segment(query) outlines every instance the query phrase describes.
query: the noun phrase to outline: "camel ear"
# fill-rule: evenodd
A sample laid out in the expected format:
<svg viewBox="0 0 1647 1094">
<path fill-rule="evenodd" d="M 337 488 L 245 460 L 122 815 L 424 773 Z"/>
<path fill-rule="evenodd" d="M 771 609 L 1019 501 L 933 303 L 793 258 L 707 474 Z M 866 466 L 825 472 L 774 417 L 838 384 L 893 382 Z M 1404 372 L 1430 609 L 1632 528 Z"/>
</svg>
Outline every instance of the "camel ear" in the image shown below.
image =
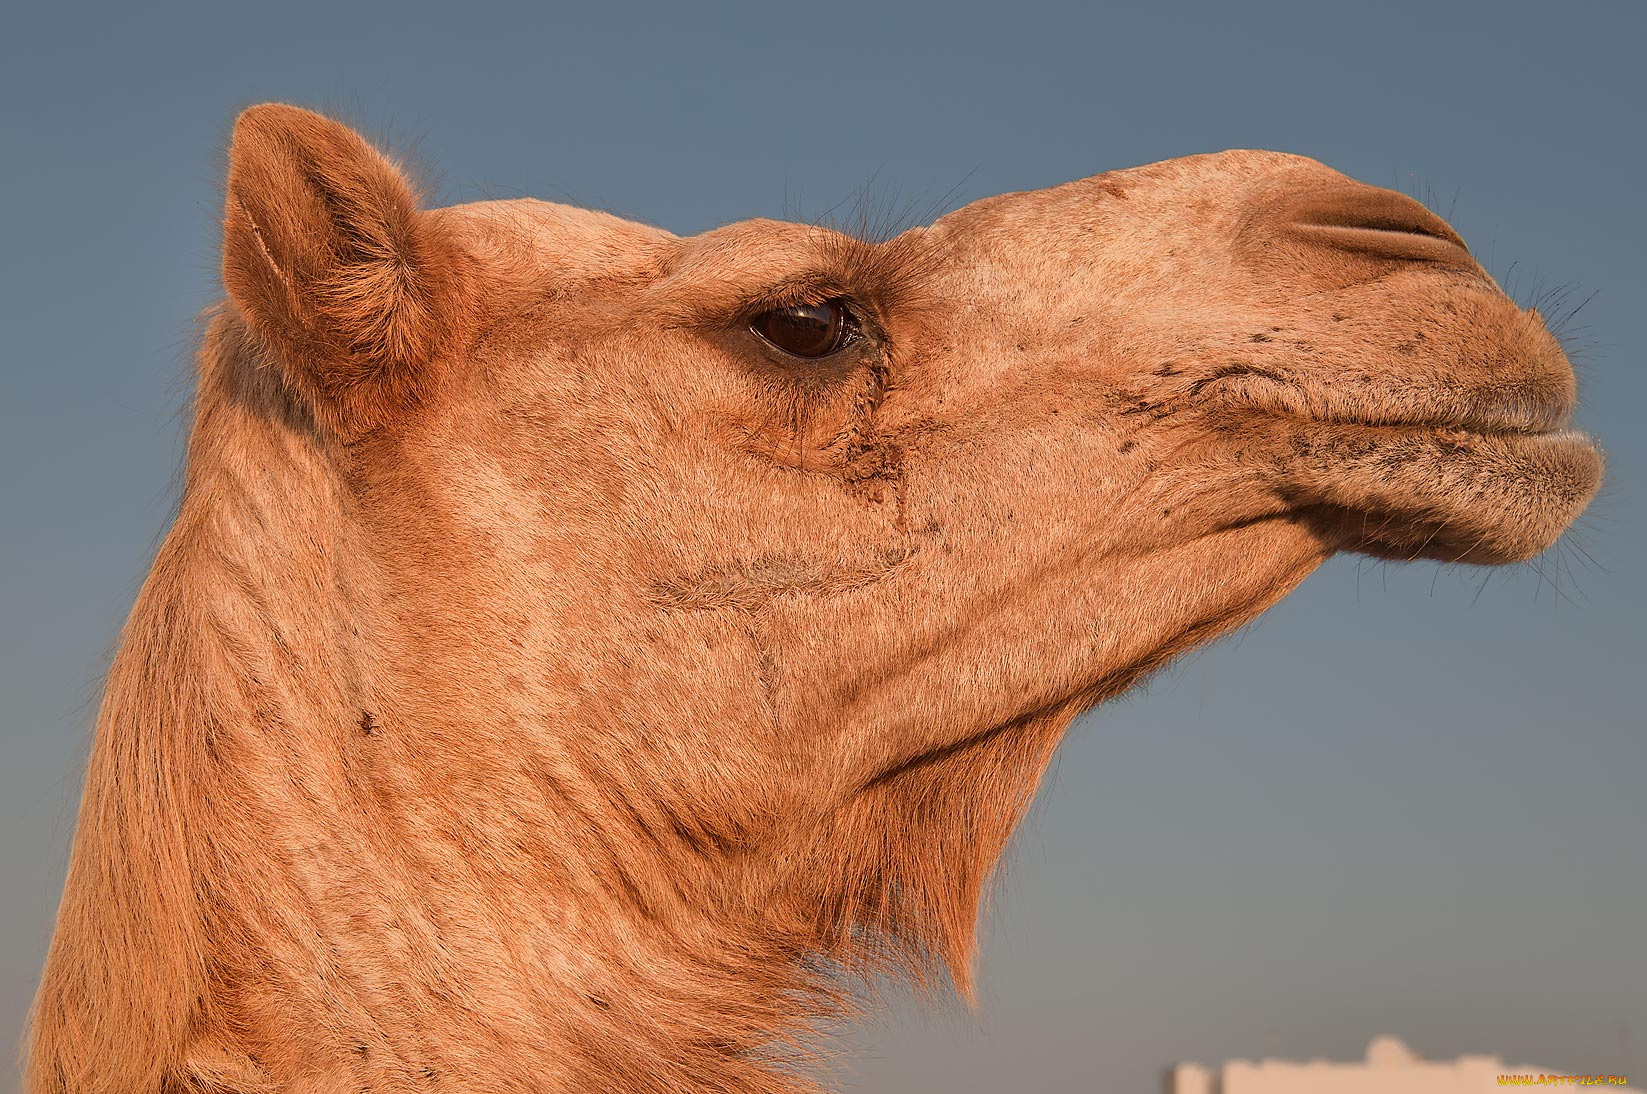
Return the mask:
<svg viewBox="0 0 1647 1094">
<path fill-rule="evenodd" d="M 398 169 L 351 129 L 317 114 L 281 104 L 249 107 L 235 123 L 228 176 L 223 263 L 224 286 L 239 313 L 279 362 L 284 381 L 327 423 L 351 433 L 418 399 L 439 380 L 439 371 L 468 331 L 470 258 L 432 216 L 418 208 L 412 188 Z"/>
</svg>

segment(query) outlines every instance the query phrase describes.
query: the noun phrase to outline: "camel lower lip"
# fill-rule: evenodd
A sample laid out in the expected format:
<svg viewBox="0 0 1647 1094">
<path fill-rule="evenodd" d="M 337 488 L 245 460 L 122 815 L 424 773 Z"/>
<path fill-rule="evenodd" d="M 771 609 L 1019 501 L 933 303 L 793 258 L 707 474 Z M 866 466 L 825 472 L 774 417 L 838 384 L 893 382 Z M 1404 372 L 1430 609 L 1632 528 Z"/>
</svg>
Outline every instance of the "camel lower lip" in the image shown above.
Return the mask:
<svg viewBox="0 0 1647 1094">
<path fill-rule="evenodd" d="M 1587 434 L 1571 428 L 1561 428 L 1545 430 L 1532 430 L 1514 427 L 1488 428 L 1469 426 L 1432 426 L 1427 428 L 1443 434 L 1451 430 L 1482 437 L 1512 440 L 1522 440 L 1553 443 L 1593 443 Z"/>
<path fill-rule="evenodd" d="M 1403 449 L 1416 444 L 1433 449 L 1459 452 L 1477 444 L 1504 445 L 1516 449 L 1528 448 L 1570 449 L 1594 454 L 1596 448 L 1594 439 L 1582 431 L 1565 426 L 1546 429 L 1531 428 L 1513 423 L 1498 424 L 1446 422 L 1371 422 L 1359 420 L 1305 419 L 1302 424 L 1311 435 L 1307 450 L 1319 454 L 1369 452 L 1376 449 Z"/>
<path fill-rule="evenodd" d="M 1485 428 L 1469 426 L 1433 426 L 1429 427 L 1403 427 L 1404 432 L 1431 435 L 1435 443 L 1445 445 L 1448 439 L 1495 442 L 1515 448 L 1581 449 L 1593 453 L 1595 449 L 1595 441 L 1583 431 L 1565 427 L 1547 430 L 1531 430 L 1519 428 Z"/>
<path fill-rule="evenodd" d="M 1376 426 L 1317 422 L 1284 471 L 1288 498 L 1331 515 L 1321 527 L 1338 548 L 1395 558 L 1422 558 L 1491 564 L 1523 560 L 1549 547 L 1578 515 L 1599 487 L 1603 461 L 1591 437 L 1575 429 L 1483 431 L 1457 426 Z"/>
<path fill-rule="evenodd" d="M 1488 435 L 1519 437 L 1552 443 L 1580 443 L 1594 447 L 1594 441 L 1589 435 L 1575 429 L 1563 428 L 1554 430 L 1535 432 L 1513 431 Z"/>
<path fill-rule="evenodd" d="M 1372 434 L 1385 433 L 1402 436 L 1429 435 L 1444 437 L 1450 435 L 1509 440 L 1521 439 L 1557 443 L 1579 443 L 1593 444 L 1593 440 L 1581 431 L 1564 426 L 1542 429 L 1507 422 L 1502 424 L 1452 421 L 1423 422 L 1401 421 L 1381 422 L 1347 419 L 1311 419 L 1316 425 L 1342 427 Z"/>
<path fill-rule="evenodd" d="M 1473 445 L 1501 446 L 1511 452 L 1538 453 L 1546 460 L 1554 460 L 1559 466 L 1574 462 L 1587 463 L 1599 461 L 1599 455 L 1594 439 L 1584 432 L 1566 427 L 1541 431 L 1515 429 L 1487 430 L 1457 427 L 1452 430 L 1441 428 L 1431 430 L 1431 443 L 1441 449 L 1447 449 L 1449 439 L 1455 439 L 1466 449 Z"/>
<path fill-rule="evenodd" d="M 1439 461 L 1449 465 L 1475 466 L 1518 455 L 1536 461 L 1521 470 L 1531 479 L 1538 479 L 1538 469 L 1563 470 L 1575 465 L 1599 465 L 1600 456 L 1593 438 L 1584 432 L 1567 427 L 1545 430 L 1531 430 L 1510 426 L 1499 428 L 1449 423 L 1431 425 L 1318 422 L 1322 426 L 1336 426 L 1324 437 L 1315 437 L 1305 452 L 1327 462 L 1371 462 L 1397 476 L 1403 466 L 1432 467 Z"/>
</svg>

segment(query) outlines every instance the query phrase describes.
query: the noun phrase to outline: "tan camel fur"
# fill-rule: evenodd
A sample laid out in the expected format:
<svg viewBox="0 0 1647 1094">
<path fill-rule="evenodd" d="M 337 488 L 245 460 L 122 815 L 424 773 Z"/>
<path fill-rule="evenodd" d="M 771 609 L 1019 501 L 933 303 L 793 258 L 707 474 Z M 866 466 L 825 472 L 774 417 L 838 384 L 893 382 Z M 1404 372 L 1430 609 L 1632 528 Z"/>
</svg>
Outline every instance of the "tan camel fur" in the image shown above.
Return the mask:
<svg viewBox="0 0 1647 1094">
<path fill-rule="evenodd" d="M 339 123 L 286 106 L 256 106 L 238 120 L 229 167 L 223 270 L 228 299 L 205 333 L 182 507 L 127 624 L 102 706 L 65 893 L 33 1020 L 28 1081 L 33 1092 L 469 1091 L 766 1092 L 806 1090 L 808 1023 L 839 1008 L 860 975 L 945 972 L 968 991 L 979 893 L 1069 721 L 1183 652 L 1254 618 L 1336 550 L 1501 564 L 1551 545 L 1597 489 L 1601 462 L 1589 438 L 1563 428 L 1575 398 L 1571 368 L 1541 320 L 1502 295 L 1447 225 L 1418 204 L 1294 156 L 1247 150 L 1193 157 L 978 202 L 884 242 L 757 220 L 687 238 L 594 212 L 523 199 L 421 211 L 398 168 Z"/>
</svg>

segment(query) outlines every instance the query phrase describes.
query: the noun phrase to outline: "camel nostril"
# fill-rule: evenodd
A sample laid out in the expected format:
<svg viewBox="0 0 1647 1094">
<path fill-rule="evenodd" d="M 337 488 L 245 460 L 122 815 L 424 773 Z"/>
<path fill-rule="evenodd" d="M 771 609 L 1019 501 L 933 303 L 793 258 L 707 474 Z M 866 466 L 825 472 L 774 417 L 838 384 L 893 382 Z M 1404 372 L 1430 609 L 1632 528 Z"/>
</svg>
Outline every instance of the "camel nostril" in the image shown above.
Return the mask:
<svg viewBox="0 0 1647 1094">
<path fill-rule="evenodd" d="M 1434 262 L 1476 267 L 1462 238 L 1443 220 L 1417 201 L 1397 192 L 1356 184 L 1308 193 L 1290 206 L 1289 219 L 1293 227 L 1310 239 L 1342 249 L 1369 253 L 1393 259 Z"/>
</svg>

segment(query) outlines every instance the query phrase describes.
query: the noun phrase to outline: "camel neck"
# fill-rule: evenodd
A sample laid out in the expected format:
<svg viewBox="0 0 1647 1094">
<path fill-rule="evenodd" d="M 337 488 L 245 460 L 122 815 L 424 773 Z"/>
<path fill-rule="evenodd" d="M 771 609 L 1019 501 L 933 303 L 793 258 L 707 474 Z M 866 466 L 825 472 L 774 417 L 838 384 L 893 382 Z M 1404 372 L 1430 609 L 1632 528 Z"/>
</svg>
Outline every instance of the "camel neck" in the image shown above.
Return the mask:
<svg viewBox="0 0 1647 1094">
<path fill-rule="evenodd" d="M 158 1075 L 199 1072 L 254 1090 L 271 1075 L 315 1074 L 317 1089 L 371 1089 L 413 1079 L 467 1089 L 779 1092 L 803 1089 L 771 1049 L 805 980 L 793 932 L 704 898 L 692 874 L 625 822 L 614 772 L 573 771 L 526 714 L 503 710 L 483 677 L 452 693 L 421 692 L 415 657 L 418 616 L 385 594 L 340 478 L 308 424 L 248 375 L 207 359 L 181 511 L 131 617 L 100 718 L 98 746 L 42 1004 L 67 1012 L 126 1010 L 96 1029 L 71 1017 L 52 1026 L 94 1037 L 112 1030 L 132 1043 L 103 1047 L 129 1063 L 69 1084 L 69 1089 L 153 1089 Z M 129 999 L 94 1000 L 100 982 L 119 975 L 135 986 Z M 66 1055 L 107 1061 L 107 1051 L 82 1049 Z"/>
</svg>

